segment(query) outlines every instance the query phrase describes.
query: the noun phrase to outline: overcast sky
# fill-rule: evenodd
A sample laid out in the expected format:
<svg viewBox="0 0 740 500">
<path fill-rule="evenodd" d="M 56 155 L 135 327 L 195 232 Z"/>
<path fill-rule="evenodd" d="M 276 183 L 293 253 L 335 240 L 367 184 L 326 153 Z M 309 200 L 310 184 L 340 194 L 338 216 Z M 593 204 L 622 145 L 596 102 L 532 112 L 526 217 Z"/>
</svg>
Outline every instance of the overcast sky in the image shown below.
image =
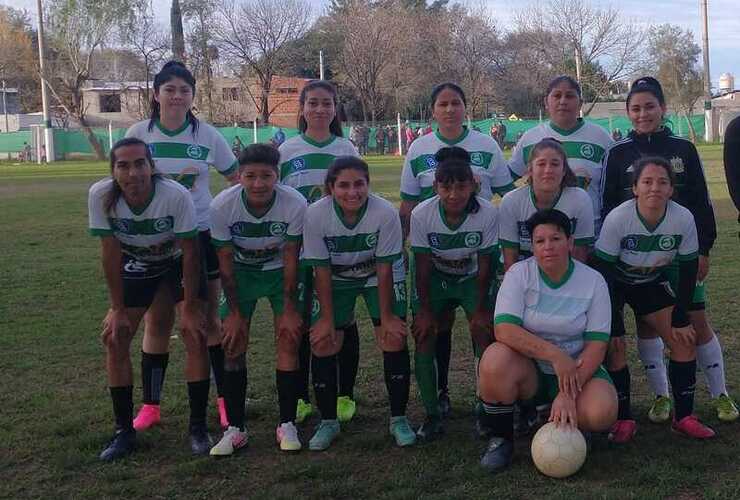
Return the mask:
<svg viewBox="0 0 740 500">
<path fill-rule="evenodd" d="M 718 85 L 719 75 L 726 72 L 734 74 L 737 80 L 736 87 L 740 86 L 740 0 L 709 0 L 710 67 L 713 87 Z M 658 24 L 667 23 L 676 24 L 692 30 L 700 44 L 701 20 L 699 9 L 699 0 L 624 0 L 610 2 L 594 0 L 594 5 L 617 5 L 625 16 L 643 24 Z M 490 9 L 493 16 L 501 28 L 506 29 L 511 26 L 511 0 L 478 0 Z M 36 10 L 36 0 L 0 0 L 0 4 L 29 10 L 33 14 Z M 154 2 L 157 15 L 165 24 L 168 20 L 170 1 L 158 0 Z M 309 0 L 317 13 L 325 8 L 328 0 Z M 515 4 L 524 6 L 539 2 L 532 0 L 518 0 Z"/>
</svg>

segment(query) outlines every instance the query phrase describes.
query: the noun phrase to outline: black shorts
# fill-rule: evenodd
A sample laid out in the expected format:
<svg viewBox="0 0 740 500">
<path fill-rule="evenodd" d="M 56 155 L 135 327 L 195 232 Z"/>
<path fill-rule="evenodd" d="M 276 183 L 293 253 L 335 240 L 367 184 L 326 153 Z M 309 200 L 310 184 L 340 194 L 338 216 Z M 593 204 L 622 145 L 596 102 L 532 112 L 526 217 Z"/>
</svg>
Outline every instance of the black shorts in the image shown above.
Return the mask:
<svg viewBox="0 0 740 500">
<path fill-rule="evenodd" d="M 620 337 L 626 334 L 624 323 L 623 311 L 625 303 L 629 305 L 636 316 L 644 316 L 674 305 L 676 301 L 676 296 L 668 280 L 663 278 L 654 282 L 636 285 L 631 285 L 615 281 L 611 294 L 612 318 L 611 337 Z"/>
<path fill-rule="evenodd" d="M 198 236 L 199 248 L 201 263 L 201 267 L 205 272 L 208 281 L 214 280 L 219 278 L 219 264 L 217 254 L 215 249 L 211 242 L 210 231 L 206 230 L 204 231 L 199 231 Z"/>
<path fill-rule="evenodd" d="M 163 286 L 168 288 L 175 304 L 182 301 L 184 297 L 182 259 L 181 257 L 170 259 L 160 263 L 150 263 L 141 261 L 124 254 L 122 260 L 121 272 L 123 280 L 124 305 L 128 308 L 146 308 L 150 307 L 158 290 Z M 205 301 L 207 297 L 207 288 L 203 273 L 199 282 L 198 297 Z"/>
</svg>

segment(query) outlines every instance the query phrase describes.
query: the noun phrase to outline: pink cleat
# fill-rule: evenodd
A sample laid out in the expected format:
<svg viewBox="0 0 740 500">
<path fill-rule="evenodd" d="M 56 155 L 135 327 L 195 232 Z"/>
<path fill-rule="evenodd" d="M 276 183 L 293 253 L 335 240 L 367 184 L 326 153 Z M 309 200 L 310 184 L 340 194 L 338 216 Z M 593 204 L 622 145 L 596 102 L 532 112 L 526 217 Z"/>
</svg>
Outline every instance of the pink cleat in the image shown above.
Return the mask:
<svg viewBox="0 0 740 500">
<path fill-rule="evenodd" d="M 678 421 L 674 421 L 672 425 L 672 430 L 677 433 L 695 439 L 708 439 L 715 436 L 715 432 L 709 427 L 700 422 L 696 416 L 692 415 L 689 415 Z"/>
<path fill-rule="evenodd" d="M 610 441 L 617 444 L 623 444 L 629 442 L 633 438 L 636 433 L 636 428 L 637 428 L 635 420 L 617 420 L 611 428 L 608 435 L 609 442 Z"/>
<path fill-rule="evenodd" d="M 133 422 L 134 429 L 137 431 L 142 431 L 151 428 L 151 427 L 160 423 L 160 405 L 156 404 L 144 404 L 138 413 Z"/>
<path fill-rule="evenodd" d="M 229 422 L 225 405 L 225 401 L 223 397 L 217 397 L 217 404 L 221 428 L 224 430 L 228 429 L 229 425 Z"/>
</svg>

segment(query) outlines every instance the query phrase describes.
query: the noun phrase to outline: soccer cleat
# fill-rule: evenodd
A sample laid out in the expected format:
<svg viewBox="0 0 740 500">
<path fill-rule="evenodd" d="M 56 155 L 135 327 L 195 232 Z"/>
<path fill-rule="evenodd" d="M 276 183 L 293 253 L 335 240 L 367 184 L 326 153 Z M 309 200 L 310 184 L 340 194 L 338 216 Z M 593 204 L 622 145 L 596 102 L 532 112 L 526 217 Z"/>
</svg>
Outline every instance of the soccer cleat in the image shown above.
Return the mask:
<svg viewBox="0 0 740 500">
<path fill-rule="evenodd" d="M 439 408 L 440 414 L 443 419 L 449 417 L 451 410 L 451 402 L 447 390 L 441 390 L 438 394 Z"/>
<path fill-rule="evenodd" d="M 213 444 L 212 440 L 205 425 L 191 425 L 190 427 L 189 438 L 192 455 L 204 455 L 208 454 Z"/>
<path fill-rule="evenodd" d="M 144 404 L 139 411 L 136 417 L 133 421 L 133 426 L 136 431 L 142 431 L 150 428 L 160 423 L 160 405 L 156 404 Z"/>
<path fill-rule="evenodd" d="M 672 425 L 672 430 L 677 433 L 695 439 L 707 439 L 715 436 L 715 432 L 709 427 L 701 423 L 695 415 L 689 415 L 678 421 L 674 421 Z"/>
<path fill-rule="evenodd" d="M 233 454 L 237 450 L 247 445 L 248 439 L 248 435 L 245 428 L 244 432 L 237 427 L 229 426 L 223 435 L 222 439 L 210 449 L 210 456 L 228 456 Z"/>
<path fill-rule="evenodd" d="M 662 395 L 657 396 L 648 412 L 648 417 L 651 422 L 658 424 L 667 422 L 670 419 L 672 407 L 672 402 L 670 397 Z"/>
<path fill-rule="evenodd" d="M 336 420 L 322 420 L 317 427 L 313 437 L 309 440 L 309 449 L 313 451 L 322 451 L 328 449 L 332 442 L 338 435 L 340 431 L 340 423 Z"/>
<path fill-rule="evenodd" d="M 492 473 L 496 473 L 508 467 L 512 462 L 514 450 L 513 443 L 511 440 L 500 437 L 492 437 L 489 442 L 485 451 L 481 458 L 480 463 L 483 468 Z"/>
<path fill-rule="evenodd" d="M 229 428 L 229 423 L 227 414 L 226 410 L 225 401 L 223 397 L 217 397 L 217 406 L 218 410 L 221 429 L 225 430 Z"/>
<path fill-rule="evenodd" d="M 136 446 L 136 431 L 132 429 L 130 430 L 122 430 L 118 429 L 104 450 L 100 453 L 99 458 L 104 461 L 112 461 L 120 459 L 132 453 Z"/>
<path fill-rule="evenodd" d="M 314 411 L 313 407 L 309 401 L 301 399 L 298 399 L 297 403 L 296 416 L 295 423 L 302 423 L 308 418 L 313 415 Z"/>
<path fill-rule="evenodd" d="M 389 429 L 396 442 L 399 447 L 404 447 L 413 445 L 416 441 L 416 436 L 406 416 L 397 416 L 395 417 L 391 417 Z"/>
<path fill-rule="evenodd" d="M 356 402 L 348 396 L 341 396 L 337 398 L 337 418 L 340 422 L 345 423 L 351 421 L 354 416 L 356 412 Z"/>
<path fill-rule="evenodd" d="M 285 422 L 276 427 L 276 439 L 282 451 L 301 451 L 302 445 L 299 439 L 298 432 L 293 422 Z"/>
<path fill-rule="evenodd" d="M 732 422 L 738 419 L 739 414 L 737 406 L 731 397 L 726 394 L 721 394 L 716 398 L 712 399 L 712 404 L 716 410 L 718 419 L 725 422 Z"/>
<path fill-rule="evenodd" d="M 609 441 L 616 444 L 623 444 L 628 442 L 635 436 L 637 427 L 635 420 L 617 420 L 610 429 L 608 436 Z"/>
<path fill-rule="evenodd" d="M 417 437 L 420 441 L 429 442 L 434 440 L 444 434 L 444 427 L 441 418 L 438 416 L 432 415 L 427 417 L 425 421 L 416 433 Z"/>
</svg>

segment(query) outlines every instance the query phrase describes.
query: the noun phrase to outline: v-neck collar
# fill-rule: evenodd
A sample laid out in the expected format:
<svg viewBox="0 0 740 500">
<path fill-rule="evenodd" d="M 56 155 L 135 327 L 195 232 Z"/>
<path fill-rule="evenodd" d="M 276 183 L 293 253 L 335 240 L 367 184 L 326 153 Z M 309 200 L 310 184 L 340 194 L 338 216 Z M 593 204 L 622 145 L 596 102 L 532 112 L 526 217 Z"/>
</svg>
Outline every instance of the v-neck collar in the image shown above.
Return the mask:
<svg viewBox="0 0 740 500">
<path fill-rule="evenodd" d="M 469 214 L 465 211 L 464 215 L 459 223 L 454 225 L 450 225 L 447 220 L 446 217 L 443 206 L 440 199 L 438 204 L 438 208 L 440 217 L 443 223 L 449 230 L 454 231 L 458 230 L 465 222 Z"/>
<path fill-rule="evenodd" d="M 190 123 L 190 119 L 186 118 L 183 124 L 179 128 L 172 130 L 168 129 L 162 125 L 162 124 L 158 118 L 155 122 L 155 124 L 160 131 L 164 134 L 170 137 L 176 136 L 186 130 Z"/>
<path fill-rule="evenodd" d="M 549 121 L 549 125 L 552 130 L 563 136 L 567 136 L 572 134 L 576 132 L 584 126 L 586 122 L 581 118 L 577 118 L 577 124 L 573 128 L 569 129 L 564 129 L 559 127 L 552 122 L 552 120 Z"/>
<path fill-rule="evenodd" d="M 559 281 L 555 281 L 551 280 L 543 270 L 537 265 L 540 276 L 547 286 L 552 289 L 557 289 L 564 285 L 570 278 L 574 271 L 575 266 L 572 258 L 569 258 L 568 268 L 563 276 Z"/>
<path fill-rule="evenodd" d="M 643 218 L 639 211 L 638 203 L 635 198 L 635 210 L 638 218 L 642 224 L 645 229 L 652 234 L 655 232 L 662 223 L 665 218 L 667 214 L 668 209 L 668 205 L 667 203 L 663 214 L 655 225 L 651 228 L 647 221 Z"/>
<path fill-rule="evenodd" d="M 311 138 L 304 133 L 301 136 L 304 141 L 309 144 L 313 146 L 318 148 L 322 148 L 332 143 L 336 139 L 336 135 L 331 135 L 328 139 L 322 142 L 317 141 Z"/>
<path fill-rule="evenodd" d="M 258 215 L 250 208 L 246 194 L 246 191 L 242 187 L 241 194 L 241 198 L 244 206 L 247 212 L 251 215 L 257 219 L 261 219 L 267 215 L 273 206 L 275 202 L 277 194 L 277 190 L 273 190 L 273 195 L 271 199 L 268 204 L 266 209 L 262 215 Z"/>
<path fill-rule="evenodd" d="M 530 194 L 530 198 L 533 205 L 536 210 L 545 210 L 541 209 L 537 206 L 535 193 L 533 188 L 531 184 L 529 186 Z M 564 189 L 562 187 L 558 194 L 553 201 L 553 203 L 547 208 L 551 209 L 555 207 L 559 201 L 563 193 Z"/>
<path fill-rule="evenodd" d="M 154 198 L 156 182 L 153 178 L 152 183 L 152 187 L 150 195 L 146 202 L 142 208 L 137 208 L 132 206 L 124 199 L 131 212 L 137 216 L 143 214 L 149 206 Z"/>
<path fill-rule="evenodd" d="M 369 202 L 369 195 L 368 198 L 360 209 L 355 224 L 350 224 L 346 221 L 341 208 L 337 202 L 332 197 L 332 203 L 336 214 L 340 221 L 346 228 L 351 230 L 355 228 L 362 220 L 366 212 Z"/>
<path fill-rule="evenodd" d="M 468 136 L 469 130 L 467 126 L 463 125 L 463 130 L 461 134 L 457 138 L 450 140 L 441 135 L 438 127 L 435 131 L 435 134 L 438 139 L 448 145 L 452 146 L 461 142 Z"/>
</svg>

